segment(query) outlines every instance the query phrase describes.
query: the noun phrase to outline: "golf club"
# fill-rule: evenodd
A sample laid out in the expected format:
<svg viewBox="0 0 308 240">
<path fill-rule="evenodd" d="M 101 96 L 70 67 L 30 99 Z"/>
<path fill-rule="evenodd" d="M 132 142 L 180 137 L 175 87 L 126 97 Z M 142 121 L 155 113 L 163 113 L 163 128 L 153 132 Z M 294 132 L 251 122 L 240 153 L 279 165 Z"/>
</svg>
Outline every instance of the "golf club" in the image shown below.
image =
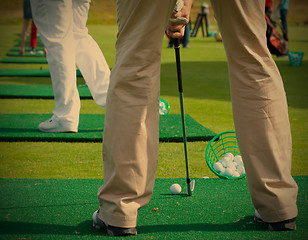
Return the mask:
<svg viewBox="0 0 308 240">
<path fill-rule="evenodd" d="M 187 192 L 187 196 L 191 196 L 194 189 L 195 181 L 195 180 L 190 181 L 188 160 L 187 147 L 186 130 L 185 121 L 184 106 L 183 97 L 183 93 L 182 80 L 181 71 L 180 52 L 180 47 L 179 38 L 175 38 L 177 39 L 174 39 L 174 45 L 176 60 L 177 72 L 178 82 L 179 96 L 181 113 L 182 125 L 183 134 L 184 150 L 185 155 L 186 171 Z"/>
</svg>

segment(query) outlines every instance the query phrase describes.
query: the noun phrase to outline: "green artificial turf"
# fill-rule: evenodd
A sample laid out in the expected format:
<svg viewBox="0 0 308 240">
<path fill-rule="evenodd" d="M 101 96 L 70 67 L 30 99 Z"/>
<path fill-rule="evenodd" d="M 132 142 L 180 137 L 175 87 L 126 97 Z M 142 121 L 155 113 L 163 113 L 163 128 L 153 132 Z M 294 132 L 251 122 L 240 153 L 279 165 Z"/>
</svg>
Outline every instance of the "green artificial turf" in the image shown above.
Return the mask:
<svg viewBox="0 0 308 240">
<path fill-rule="evenodd" d="M 185 112 L 195 119 L 201 124 L 217 133 L 229 130 L 234 130 L 230 97 L 226 57 L 221 43 L 216 42 L 213 38 L 196 37 L 190 39 L 191 49 L 181 49 Z M 293 142 L 293 152 L 292 175 L 308 175 L 308 170 L 306 158 L 308 154 L 308 96 L 306 92 L 308 85 L 307 77 L 308 73 L 307 63 L 308 55 L 308 27 L 301 27 L 290 26 L 290 35 L 292 39 L 289 46 L 292 51 L 305 51 L 305 56 L 301 67 L 291 67 L 287 58 L 274 58 L 283 77 L 288 100 Z M 161 97 L 171 105 L 170 114 L 180 114 L 180 109 L 178 96 L 174 50 L 166 48 L 168 40 L 164 39 L 162 54 L 161 81 Z M 37 114 L 46 113 L 51 113 L 54 107 L 54 100 L 0 99 L 0 113 L 33 113 Z M 158 174 L 162 177 L 178 177 L 177 171 L 173 171 L 173 162 L 180 162 L 175 166 L 186 168 L 180 165 L 183 157 L 183 146 L 179 143 L 161 143 Z M 89 26 L 89 31 L 100 46 L 110 67 L 114 65 L 116 30 L 116 26 Z M 2 165 L 8 165 L 7 175 L 2 171 L 2 176 L 13 176 L 18 169 L 10 169 L 7 159 L 14 159 L 14 164 L 20 164 L 24 161 L 32 161 L 28 148 L 28 143 L 10 143 L 10 148 L 4 143 L 0 143 L 1 151 L 0 160 Z M 208 169 L 204 164 L 204 152 L 208 142 L 193 142 L 188 145 L 192 172 L 196 176 L 201 177 L 205 175 L 212 176 Z M 34 78 L 24 77 L 0 77 L 0 84 L 31 85 L 51 85 L 50 78 L 38 77 Z M 19 30 L 19 26 L 0 26 L 0 30 L 5 34 L 0 37 L 0 57 L 5 55 L 12 46 L 15 35 Z M 68 143 L 66 148 L 71 148 L 72 152 L 79 151 L 81 147 L 89 150 L 81 153 L 79 158 L 85 160 L 98 153 L 91 149 L 97 149 L 101 147 L 99 143 L 89 143 L 89 149 L 84 145 Z M 48 154 L 44 154 L 44 161 L 51 162 L 61 153 L 55 150 L 63 151 L 57 144 L 35 143 Z M 101 114 L 105 112 L 91 100 L 81 100 L 81 114 Z M 0 69 L 46 69 L 49 65 L 43 64 L 7 64 L 0 64 Z M 45 171 L 37 164 L 33 164 L 37 169 L 37 174 L 53 176 L 53 170 Z M 74 178 L 92 178 L 92 172 L 85 171 L 80 174 L 76 173 Z M 67 165 L 66 171 L 74 174 L 74 167 Z M 62 161 L 70 162 L 70 156 L 66 154 Z M 78 79 L 78 84 L 84 84 L 84 79 Z M 101 156 L 97 154 L 96 159 L 100 160 Z M 25 173 L 18 176 L 28 177 Z M 20 154 L 14 156 L 14 151 Z M 51 147 L 54 151 L 48 151 Z M 61 161 L 57 163 L 62 166 Z"/>
<path fill-rule="evenodd" d="M 54 97 L 53 90 L 51 85 L 6 85 L 2 84 L 0 87 L 0 98 L 26 98 L 47 99 L 53 99 Z M 77 88 L 81 99 L 92 99 L 92 96 L 87 86 L 85 85 L 78 85 Z M 0 70 L 0 75 L 1 73 L 1 68 Z"/>
<path fill-rule="evenodd" d="M 39 63 L 47 64 L 47 62 L 46 58 L 36 58 L 30 57 L 32 58 L 19 57 L 13 58 L 15 57 L 11 57 L 7 58 L 3 58 L 1 59 L 1 63 L 8 63 L 21 64 L 28 63 L 41 64 Z"/>
<path fill-rule="evenodd" d="M 251 203 L 246 180 L 196 179 L 195 189 L 192 196 L 186 196 L 186 183 L 184 178 L 176 179 L 156 179 L 153 196 L 149 204 L 138 212 L 138 235 L 119 239 L 238 239 L 293 239 L 306 239 L 308 224 L 307 196 L 308 192 L 308 176 L 299 176 L 295 178 L 300 190 L 298 197 L 299 214 L 297 218 L 297 230 L 290 232 L 268 232 L 266 227 L 253 221 L 254 208 Z M 90 180 L 82 179 L 71 180 L 43 179 L 0 179 L 0 189 L 1 193 L 0 204 L 0 239 L 101 239 L 106 237 L 106 233 L 92 227 L 92 213 L 98 209 L 98 202 L 96 194 L 99 187 L 103 184 L 103 180 L 95 179 Z M 169 189 L 174 182 L 182 185 L 182 193 L 178 195 L 171 195 Z"/>
<path fill-rule="evenodd" d="M 18 52 L 9 52 L 8 51 L 7 56 L 12 57 L 19 57 L 17 56 L 23 57 L 45 57 L 45 53 L 43 52 L 41 53 L 37 52 L 33 53 L 29 52 L 26 52 L 21 56 L 20 55 Z"/>
<path fill-rule="evenodd" d="M 49 69 L 0 69 L 0 77 L 50 77 L 50 73 Z M 76 75 L 77 77 L 81 77 L 82 75 L 79 69 L 76 70 Z"/>
<path fill-rule="evenodd" d="M 52 141 L 56 142 L 60 141 L 71 142 L 102 142 L 102 138 L 104 126 L 104 115 L 100 114 L 81 114 L 80 119 L 79 128 L 77 133 L 52 133 L 40 132 L 37 127 L 39 123 L 51 118 L 52 114 L 0 114 L 0 141 Z M 181 114 L 170 114 L 168 115 L 161 115 L 159 123 L 159 140 L 163 142 L 183 142 L 183 135 L 181 121 Z M 188 115 L 185 115 L 186 128 L 187 134 L 187 141 L 203 141 L 210 140 L 217 134 L 201 125 Z"/>
<path fill-rule="evenodd" d="M 11 52 L 18 52 L 22 49 L 19 47 L 14 47 L 8 50 Z M 44 51 L 44 48 L 40 47 L 36 48 L 36 51 Z M 28 47 L 27 48 L 26 46 L 25 51 L 28 52 L 32 51 L 32 48 Z"/>
<path fill-rule="evenodd" d="M 20 47 L 21 46 L 21 42 L 17 42 L 12 46 L 15 47 Z M 42 42 L 38 42 L 37 45 L 37 47 L 44 47 L 43 43 Z"/>
<path fill-rule="evenodd" d="M 35 39 L 37 39 L 37 43 L 42 43 L 40 36 L 40 34 L 37 34 L 37 38 Z M 30 43 L 31 39 L 31 37 L 29 36 L 27 36 L 25 41 L 26 43 Z M 18 37 L 20 38 L 16 38 L 15 37 L 14 42 L 21 42 L 22 40 L 22 38 Z"/>
</svg>

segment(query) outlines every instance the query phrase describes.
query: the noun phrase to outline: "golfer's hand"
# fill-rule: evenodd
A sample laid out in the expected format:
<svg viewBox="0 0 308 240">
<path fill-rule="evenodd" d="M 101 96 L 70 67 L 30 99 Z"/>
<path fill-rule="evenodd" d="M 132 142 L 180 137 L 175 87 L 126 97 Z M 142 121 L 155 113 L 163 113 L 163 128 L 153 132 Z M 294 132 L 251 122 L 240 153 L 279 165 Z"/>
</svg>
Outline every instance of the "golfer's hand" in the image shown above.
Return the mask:
<svg viewBox="0 0 308 240">
<path fill-rule="evenodd" d="M 171 18 L 174 19 L 186 19 L 186 22 L 181 22 L 173 21 L 169 20 L 167 27 L 167 33 L 170 37 L 175 38 L 179 38 L 183 36 L 184 36 L 184 28 L 188 22 L 189 20 L 190 13 L 191 7 L 191 0 L 184 0 L 184 4 L 183 8 L 179 12 L 175 13 L 172 14 Z"/>
</svg>

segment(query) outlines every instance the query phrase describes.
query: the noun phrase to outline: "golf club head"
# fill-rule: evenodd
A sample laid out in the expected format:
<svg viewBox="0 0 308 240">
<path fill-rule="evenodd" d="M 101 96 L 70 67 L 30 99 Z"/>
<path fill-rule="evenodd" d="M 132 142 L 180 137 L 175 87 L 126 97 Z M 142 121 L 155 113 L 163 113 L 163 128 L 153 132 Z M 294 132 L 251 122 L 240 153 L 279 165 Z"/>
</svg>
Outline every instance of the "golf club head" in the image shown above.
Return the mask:
<svg viewBox="0 0 308 240">
<path fill-rule="evenodd" d="M 193 181 L 187 183 L 187 194 L 188 196 L 192 196 L 192 192 L 194 191 L 195 184 L 195 180 L 191 180 Z"/>
</svg>

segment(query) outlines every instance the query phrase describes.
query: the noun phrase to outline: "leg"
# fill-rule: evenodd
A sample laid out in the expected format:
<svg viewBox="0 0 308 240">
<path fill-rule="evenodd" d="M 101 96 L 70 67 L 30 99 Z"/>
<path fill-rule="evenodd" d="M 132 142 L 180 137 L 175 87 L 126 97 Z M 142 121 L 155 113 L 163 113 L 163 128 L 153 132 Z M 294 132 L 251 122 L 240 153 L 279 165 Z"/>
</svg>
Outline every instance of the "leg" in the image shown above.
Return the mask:
<svg viewBox="0 0 308 240">
<path fill-rule="evenodd" d="M 186 48 L 190 48 L 189 44 L 188 46 L 189 42 L 190 30 L 189 24 L 188 23 L 185 27 L 185 30 L 183 38 L 183 47 Z"/>
<path fill-rule="evenodd" d="M 22 31 L 21 40 L 21 49 L 19 54 L 22 55 L 24 54 L 25 50 L 25 44 L 27 36 L 27 32 L 30 20 L 31 18 L 32 20 L 32 16 L 31 9 L 30 0 L 24 0 L 23 3 L 23 9 L 24 19 Z"/>
<path fill-rule="evenodd" d="M 31 47 L 33 51 L 35 51 L 37 44 L 37 29 L 35 25 L 34 21 L 32 21 L 31 34 L 30 43 L 30 47 Z"/>
<path fill-rule="evenodd" d="M 147 0 L 117 0 L 118 38 L 116 44 L 116 61 L 111 73 L 110 87 L 108 91 L 103 146 L 104 172 L 104 184 L 98 191 L 100 206 L 99 218 L 108 224 L 119 227 L 136 227 L 138 210 L 149 202 L 152 195 L 158 156 L 159 130 L 158 126 L 159 120 L 158 108 L 159 104 L 160 68 L 160 62 L 162 42 L 168 19 L 171 15 L 175 2 L 162 0 L 157 1 Z"/>
<path fill-rule="evenodd" d="M 288 40 L 288 31 L 287 20 L 287 16 L 288 10 L 286 9 L 281 9 L 280 12 L 281 20 L 283 31 L 283 37 L 287 42 Z"/>
<path fill-rule="evenodd" d="M 21 46 L 20 53 L 18 53 L 22 56 L 24 54 L 25 50 L 25 44 L 27 36 L 27 32 L 30 19 L 24 19 L 22 31 L 21 38 Z"/>
<path fill-rule="evenodd" d="M 174 44 L 174 39 L 170 37 L 169 39 L 168 48 L 172 48 Z"/>
<path fill-rule="evenodd" d="M 76 83 L 75 45 L 73 30 L 72 0 L 55 0 L 51 1 L 47 0 L 31 0 L 33 19 L 37 27 L 41 34 L 41 38 L 48 52 L 47 58 L 51 76 L 55 102 L 55 108 L 53 111 L 53 118 L 60 123 L 62 127 L 68 131 L 77 131 L 78 127 L 79 119 L 80 101 Z"/>
<path fill-rule="evenodd" d="M 297 186 L 291 175 L 292 147 L 288 110 L 283 83 L 279 72 L 266 46 L 266 25 L 264 17 L 264 0 L 257 0 L 248 2 L 239 0 L 229 1 L 224 1 L 212 0 L 213 6 L 218 24 L 222 34 L 224 44 L 228 59 L 232 102 L 235 127 L 241 153 L 244 161 L 249 189 L 254 206 L 265 222 L 278 222 L 297 217 Z"/>
<path fill-rule="evenodd" d="M 73 3 L 74 31 L 74 36 L 76 43 L 76 63 L 82 74 L 92 95 L 94 100 L 97 104 L 103 108 L 105 108 L 106 104 L 106 98 L 107 92 L 109 85 L 110 74 L 110 70 L 102 52 L 97 44 L 93 38 L 88 34 L 88 30 L 86 26 L 90 4 L 90 0 L 86 1 L 82 0 L 74 0 Z"/>
</svg>

